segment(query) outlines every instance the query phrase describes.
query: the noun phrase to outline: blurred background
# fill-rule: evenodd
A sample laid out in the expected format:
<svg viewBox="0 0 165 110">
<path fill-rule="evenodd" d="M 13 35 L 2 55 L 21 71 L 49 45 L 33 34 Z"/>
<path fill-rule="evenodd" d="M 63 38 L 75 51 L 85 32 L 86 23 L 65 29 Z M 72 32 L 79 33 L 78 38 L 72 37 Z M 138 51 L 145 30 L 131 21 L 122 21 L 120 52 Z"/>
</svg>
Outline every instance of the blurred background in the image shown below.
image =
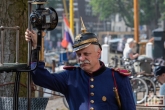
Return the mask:
<svg viewBox="0 0 165 110">
<path fill-rule="evenodd" d="M 53 7 L 57 11 L 59 20 L 58 25 L 53 31 L 48 31 L 44 41 L 45 41 L 45 52 L 56 51 L 56 53 L 62 52 L 68 49 L 67 47 L 61 45 L 62 40 L 64 39 L 65 32 L 65 28 L 64 15 L 69 23 L 70 27 L 69 27 L 73 35 L 73 38 L 81 32 L 81 26 L 80 17 L 82 17 L 88 32 L 92 32 L 98 35 L 98 38 L 101 44 L 108 44 L 110 47 L 110 52 L 114 53 L 115 52 L 122 53 L 125 43 L 128 38 L 134 38 L 134 39 L 138 45 L 138 53 L 145 54 L 145 44 L 150 41 L 150 42 L 154 42 L 153 38 L 154 36 L 153 31 L 158 29 L 158 32 L 164 32 L 165 20 L 164 14 L 165 6 L 164 0 L 150 0 L 149 2 L 146 0 L 103 0 L 105 1 L 97 0 L 48 0 L 47 6 Z M 121 47 L 119 49 L 116 47 Z"/>
<path fill-rule="evenodd" d="M 46 31 L 46 36 L 44 36 L 44 60 L 46 63 L 46 68 L 51 72 L 58 72 L 63 70 L 63 66 L 69 65 L 73 66 L 77 66 L 76 54 L 72 50 L 72 43 L 74 42 L 74 38 L 81 32 L 81 23 L 80 18 L 81 16 L 86 27 L 88 32 L 95 33 L 98 37 L 99 41 L 101 45 L 107 44 L 109 48 L 108 52 L 109 58 L 109 62 L 115 67 L 122 65 L 118 65 L 119 61 L 122 56 L 123 50 L 126 42 L 128 38 L 133 38 L 136 43 L 136 52 L 141 55 L 145 55 L 154 61 L 159 58 L 164 62 L 165 53 L 164 45 L 165 37 L 165 0 L 47 0 L 47 4 L 43 4 L 47 7 L 53 7 L 56 11 L 58 15 L 58 25 L 54 30 L 50 31 Z M 0 5 L 0 25 L 9 27 L 14 26 L 20 26 L 19 35 L 20 33 L 20 39 L 19 46 L 20 44 L 19 59 L 20 62 L 27 62 L 27 43 L 24 38 L 24 33 L 28 26 L 27 25 L 29 21 L 28 16 L 28 0 L 1 0 Z M 48 97 L 50 100 L 47 106 L 47 110 L 66 110 L 68 106 L 63 95 L 47 89 L 43 88 L 36 88 L 39 90 L 33 90 L 32 93 L 33 97 Z M 0 41 L 0 43 L 5 43 L 4 50 L 5 50 L 4 57 L 4 62 L 15 62 L 15 32 L 11 30 L 4 30 L 4 41 Z M 7 73 L 5 72 L 0 74 L 0 97 L 12 97 L 13 84 L 11 88 L 10 86 L 14 80 L 15 75 L 13 72 Z M 21 81 L 24 85 L 21 86 L 20 92 L 20 96 L 26 96 L 27 82 L 27 74 L 22 74 Z M 145 98 L 141 95 L 144 91 L 139 91 L 141 98 L 137 97 L 140 100 Z M 140 86 L 144 90 L 144 86 L 139 85 L 134 89 L 137 90 Z M 36 10 L 36 5 L 32 5 L 32 10 Z M 144 57 L 143 61 L 147 61 Z M 137 80 L 137 84 L 139 84 L 139 80 Z M 118 61 L 115 59 L 117 57 Z M 148 63 L 149 67 L 151 65 Z M 145 67 L 143 64 L 143 68 Z"/>
</svg>

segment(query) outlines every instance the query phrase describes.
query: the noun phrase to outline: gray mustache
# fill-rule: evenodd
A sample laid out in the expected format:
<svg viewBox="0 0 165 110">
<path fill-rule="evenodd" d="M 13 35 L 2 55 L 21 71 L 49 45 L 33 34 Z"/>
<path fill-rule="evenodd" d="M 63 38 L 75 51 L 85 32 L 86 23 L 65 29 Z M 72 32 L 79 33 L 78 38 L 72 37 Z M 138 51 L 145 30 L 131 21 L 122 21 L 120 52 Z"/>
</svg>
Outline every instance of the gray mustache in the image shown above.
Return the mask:
<svg viewBox="0 0 165 110">
<path fill-rule="evenodd" d="M 82 62 L 81 61 L 77 64 L 89 64 L 90 62 L 86 60 Z"/>
</svg>

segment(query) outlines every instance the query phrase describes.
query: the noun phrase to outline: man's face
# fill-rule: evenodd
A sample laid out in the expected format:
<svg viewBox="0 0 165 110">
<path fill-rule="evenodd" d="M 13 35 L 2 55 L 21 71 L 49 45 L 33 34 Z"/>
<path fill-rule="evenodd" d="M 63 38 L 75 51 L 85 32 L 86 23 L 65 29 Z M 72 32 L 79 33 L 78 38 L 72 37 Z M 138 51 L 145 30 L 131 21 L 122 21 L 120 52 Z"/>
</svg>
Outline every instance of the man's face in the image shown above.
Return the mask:
<svg viewBox="0 0 165 110">
<path fill-rule="evenodd" d="M 80 67 L 85 71 L 89 73 L 91 73 L 97 70 L 99 65 L 100 65 L 99 62 L 98 58 L 99 60 L 101 52 L 101 51 L 98 46 L 98 48 L 95 47 L 97 46 L 92 44 L 87 47 L 76 52 L 78 60 L 79 64 L 80 62 Z"/>
<path fill-rule="evenodd" d="M 157 81 L 162 84 L 165 83 L 165 74 L 164 73 L 162 74 L 157 77 Z"/>
<path fill-rule="evenodd" d="M 134 44 L 132 41 L 130 44 L 130 48 L 133 48 Z"/>
</svg>

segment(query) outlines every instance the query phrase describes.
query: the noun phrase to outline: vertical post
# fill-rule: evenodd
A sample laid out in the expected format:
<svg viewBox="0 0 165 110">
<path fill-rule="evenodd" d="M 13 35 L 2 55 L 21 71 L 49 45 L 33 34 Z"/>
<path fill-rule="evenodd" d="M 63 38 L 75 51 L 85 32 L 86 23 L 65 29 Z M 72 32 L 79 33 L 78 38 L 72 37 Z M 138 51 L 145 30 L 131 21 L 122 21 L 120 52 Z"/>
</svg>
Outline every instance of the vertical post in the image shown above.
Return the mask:
<svg viewBox="0 0 165 110">
<path fill-rule="evenodd" d="M 16 72 L 15 80 L 14 87 L 14 92 L 13 105 L 13 110 L 18 110 L 19 106 L 19 86 L 21 74 L 21 72 Z"/>
<path fill-rule="evenodd" d="M 72 31 L 72 32 L 74 36 L 74 12 L 73 1 L 75 0 L 70 0 L 70 27 Z"/>
<path fill-rule="evenodd" d="M 19 26 L 16 26 L 16 63 L 20 62 L 18 61 L 19 59 Z"/>
<path fill-rule="evenodd" d="M 31 53 L 31 47 L 32 49 L 31 42 L 30 40 L 28 43 L 28 65 L 30 65 L 31 61 L 30 57 Z M 32 1 L 30 0 L 28 2 L 28 20 L 30 17 L 30 15 L 32 11 Z M 28 29 L 31 30 L 31 24 L 29 20 L 28 21 Z"/>
<path fill-rule="evenodd" d="M 137 43 L 139 42 L 139 13 L 138 0 L 134 0 L 134 38 Z"/>
<path fill-rule="evenodd" d="M 61 30 L 63 36 L 64 34 L 64 22 L 62 22 L 62 29 Z"/>
<path fill-rule="evenodd" d="M 79 20 L 76 20 L 76 35 L 80 34 L 79 33 Z"/>
<path fill-rule="evenodd" d="M 41 41 L 41 46 L 39 54 L 39 61 L 42 61 L 43 63 L 44 59 L 44 40 L 45 32 L 43 31 L 41 31 L 41 39 L 40 37 Z"/>
<path fill-rule="evenodd" d="M 31 76 L 30 72 L 28 72 L 27 77 L 27 89 L 28 87 L 27 94 L 28 101 L 27 104 L 27 110 L 31 110 Z M 26 65 L 30 65 L 31 61 L 31 58 L 30 60 L 32 46 L 31 45 L 31 41 L 29 41 L 28 44 L 28 64 Z M 33 0 L 28 0 L 28 18 L 30 18 L 30 14 L 32 11 L 32 3 L 31 5 L 32 1 Z M 28 29 L 31 30 L 31 24 L 29 20 L 28 21 Z"/>
<path fill-rule="evenodd" d="M 4 28 L 5 27 L 1 26 L 1 62 L 0 66 L 3 65 L 4 61 L 3 59 L 4 51 L 4 45 L 3 41 L 4 33 Z"/>
<path fill-rule="evenodd" d="M 66 0 L 63 0 L 64 10 L 66 18 L 69 19 L 68 15 L 68 11 L 66 3 Z"/>
</svg>

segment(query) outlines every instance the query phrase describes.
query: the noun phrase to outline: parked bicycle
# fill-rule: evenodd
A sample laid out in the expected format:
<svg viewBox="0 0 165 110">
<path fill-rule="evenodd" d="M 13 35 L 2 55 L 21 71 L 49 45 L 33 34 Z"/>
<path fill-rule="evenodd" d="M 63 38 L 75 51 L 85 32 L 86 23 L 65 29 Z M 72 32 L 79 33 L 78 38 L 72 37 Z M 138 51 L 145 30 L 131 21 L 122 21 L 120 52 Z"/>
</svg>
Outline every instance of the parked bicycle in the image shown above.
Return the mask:
<svg viewBox="0 0 165 110">
<path fill-rule="evenodd" d="M 131 84 L 134 92 L 136 96 L 137 102 L 137 104 L 143 103 L 145 101 L 149 99 L 151 99 L 152 96 L 156 95 L 156 86 L 154 81 L 153 78 L 152 68 L 150 64 L 152 60 L 149 60 L 149 61 L 145 59 L 141 60 L 135 59 L 137 60 L 131 60 L 126 59 L 123 64 L 125 64 L 122 66 L 126 69 L 130 70 L 132 74 L 133 78 L 131 80 Z"/>
<path fill-rule="evenodd" d="M 148 88 L 146 83 L 143 79 L 135 77 L 130 78 L 131 80 L 130 81 L 132 88 L 133 91 L 135 95 L 136 99 L 137 102 L 135 103 L 139 104 L 145 101 L 147 97 L 148 93 Z"/>
</svg>

